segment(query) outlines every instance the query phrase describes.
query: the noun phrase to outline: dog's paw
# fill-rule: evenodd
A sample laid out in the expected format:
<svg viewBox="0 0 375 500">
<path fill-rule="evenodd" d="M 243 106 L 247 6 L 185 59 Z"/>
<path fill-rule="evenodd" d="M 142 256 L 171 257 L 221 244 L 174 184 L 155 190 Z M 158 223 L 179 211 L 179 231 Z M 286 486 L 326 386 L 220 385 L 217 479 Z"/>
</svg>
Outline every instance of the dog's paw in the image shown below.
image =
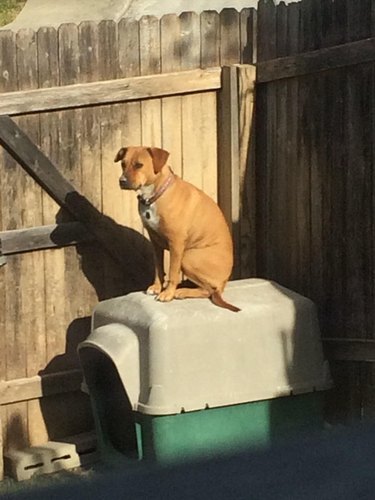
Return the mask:
<svg viewBox="0 0 375 500">
<path fill-rule="evenodd" d="M 166 289 L 167 290 L 164 290 L 160 293 L 158 295 L 156 299 L 159 301 L 164 302 L 168 302 L 172 300 L 173 300 L 175 292 L 174 290 L 170 290 Z"/>
<path fill-rule="evenodd" d="M 158 295 L 161 293 L 162 289 L 161 285 L 157 284 L 152 284 L 154 285 L 149 286 L 147 290 L 146 289 L 146 294 L 149 295 Z"/>
<path fill-rule="evenodd" d="M 186 290 L 182 289 L 177 289 L 174 294 L 174 298 L 177 299 L 181 300 L 186 298 Z"/>
</svg>

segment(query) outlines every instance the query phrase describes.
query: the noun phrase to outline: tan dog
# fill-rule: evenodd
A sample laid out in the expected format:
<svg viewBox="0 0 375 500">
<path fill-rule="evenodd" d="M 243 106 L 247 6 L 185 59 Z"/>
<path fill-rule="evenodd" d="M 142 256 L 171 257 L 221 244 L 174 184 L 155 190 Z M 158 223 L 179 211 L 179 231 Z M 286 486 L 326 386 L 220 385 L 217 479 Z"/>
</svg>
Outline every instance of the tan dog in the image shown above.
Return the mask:
<svg viewBox="0 0 375 500">
<path fill-rule="evenodd" d="M 124 147 L 119 150 L 114 161 L 121 161 L 123 172 L 119 180 L 121 188 L 139 191 L 139 211 L 143 224 L 147 230 L 154 248 L 156 272 L 154 283 L 148 288 L 147 293 L 156 295 L 158 301 L 167 302 L 175 298 L 180 299 L 187 298 L 210 297 L 214 304 L 238 312 L 238 308 L 224 301 L 221 295 L 232 271 L 233 261 L 233 247 L 230 232 L 223 215 L 216 203 L 202 191 L 173 174 L 166 162 L 169 156 L 167 151 L 157 148 L 133 147 Z M 169 282 L 164 283 L 164 252 L 167 248 L 170 252 Z M 177 288 L 181 277 L 181 271 L 199 288 Z"/>
</svg>

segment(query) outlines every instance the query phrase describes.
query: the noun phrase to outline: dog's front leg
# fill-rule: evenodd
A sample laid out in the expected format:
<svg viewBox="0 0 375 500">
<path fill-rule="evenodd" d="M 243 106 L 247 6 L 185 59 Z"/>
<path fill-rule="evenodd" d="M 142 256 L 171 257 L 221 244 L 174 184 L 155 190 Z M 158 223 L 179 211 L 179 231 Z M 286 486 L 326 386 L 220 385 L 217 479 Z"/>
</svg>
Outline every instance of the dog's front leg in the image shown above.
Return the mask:
<svg viewBox="0 0 375 500">
<path fill-rule="evenodd" d="M 146 293 L 150 295 L 159 295 L 163 288 L 164 279 L 165 275 L 164 268 L 164 249 L 159 245 L 155 241 L 150 234 L 151 243 L 152 242 L 154 258 L 155 270 L 155 276 L 154 283 L 147 289 Z"/>
<path fill-rule="evenodd" d="M 176 288 L 180 281 L 181 273 L 181 267 L 184 250 L 185 245 L 183 241 L 177 241 L 175 242 L 169 242 L 170 257 L 169 276 L 169 280 L 167 285 L 165 289 L 158 295 L 157 300 L 164 302 L 171 301 L 175 296 Z"/>
</svg>

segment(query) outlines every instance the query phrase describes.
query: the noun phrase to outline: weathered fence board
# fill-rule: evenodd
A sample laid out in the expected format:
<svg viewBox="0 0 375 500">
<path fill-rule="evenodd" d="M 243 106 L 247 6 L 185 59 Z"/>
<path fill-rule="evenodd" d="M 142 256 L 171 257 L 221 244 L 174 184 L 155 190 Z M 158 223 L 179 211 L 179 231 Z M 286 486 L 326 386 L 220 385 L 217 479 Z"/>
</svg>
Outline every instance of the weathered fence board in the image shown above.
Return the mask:
<svg viewBox="0 0 375 500">
<path fill-rule="evenodd" d="M 182 175 L 182 136 L 181 131 L 182 109 L 182 99 L 179 95 L 172 98 L 162 99 L 161 103 L 162 109 L 162 142 L 163 148 L 169 151 L 173 159 L 173 170 L 178 175 Z M 161 70 L 163 73 L 170 72 L 181 72 L 181 48 L 180 25 L 180 18 L 174 15 L 167 15 L 162 18 L 161 23 L 160 37 L 161 57 Z"/>
<path fill-rule="evenodd" d="M 369 38 L 367 39 L 327 48 L 300 54 L 292 56 L 282 57 L 268 61 L 260 62 L 257 71 L 257 82 L 263 83 L 291 77 L 301 76 L 361 64 L 374 61 L 375 55 L 375 38 Z M 285 22 L 282 26 L 286 26 Z"/>
<path fill-rule="evenodd" d="M 216 93 L 212 92 L 206 95 L 207 102 L 202 101 L 202 137 L 207 137 L 207 143 L 211 146 L 201 148 L 203 163 L 203 168 L 202 189 L 210 196 L 217 201 L 218 197 L 218 177 L 213 177 L 210 172 L 213 169 L 217 170 L 221 168 L 215 163 L 219 161 L 218 150 L 218 142 L 217 135 L 221 125 L 220 120 L 214 110 L 217 109 L 218 102 Z M 204 13 L 201 16 L 201 24 L 200 28 L 201 32 L 201 67 L 220 65 L 219 40 L 219 15 L 215 12 L 210 11 L 205 13 L 207 17 L 202 17 Z M 202 140 L 202 147 L 204 145 Z"/>
<path fill-rule="evenodd" d="M 119 47 L 124 47 L 119 53 L 119 77 L 139 77 L 140 73 L 140 60 L 139 56 L 140 46 L 138 23 L 134 20 L 123 19 L 118 26 L 119 32 Z M 141 102 L 128 102 L 120 109 L 121 143 L 117 143 L 117 147 L 127 145 L 142 143 L 141 134 L 141 122 L 142 118 L 141 109 Z M 124 208 L 127 220 L 131 227 L 142 233 L 143 229 L 138 212 L 138 207 L 136 198 L 131 196 L 127 197 L 123 197 Z M 114 168 L 114 172 L 117 182 L 118 169 Z M 110 197 L 110 184 L 108 184 L 108 194 Z M 110 158 L 111 163 L 114 158 Z"/>
<path fill-rule="evenodd" d="M 66 85 L 65 86 L 17 92 L 10 92 L 3 95 L 0 105 L 0 114 L 15 115 L 35 112 L 48 111 L 94 105 L 107 104 L 157 97 L 220 89 L 220 69 L 216 68 L 203 70 L 199 69 L 193 71 L 164 74 L 160 74 L 156 79 L 154 75 L 132 78 L 117 79 L 108 81 Z"/>
</svg>

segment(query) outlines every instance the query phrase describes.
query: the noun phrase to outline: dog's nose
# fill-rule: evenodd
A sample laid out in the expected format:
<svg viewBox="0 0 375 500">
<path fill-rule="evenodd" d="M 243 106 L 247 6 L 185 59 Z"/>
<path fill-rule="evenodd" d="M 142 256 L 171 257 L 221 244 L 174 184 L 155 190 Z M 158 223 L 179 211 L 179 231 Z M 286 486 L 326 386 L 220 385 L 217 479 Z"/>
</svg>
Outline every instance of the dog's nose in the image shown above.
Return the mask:
<svg viewBox="0 0 375 500">
<path fill-rule="evenodd" d="M 119 180 L 119 184 L 121 189 L 126 189 L 128 187 L 128 183 L 126 178 L 125 176 L 121 176 Z"/>
</svg>

